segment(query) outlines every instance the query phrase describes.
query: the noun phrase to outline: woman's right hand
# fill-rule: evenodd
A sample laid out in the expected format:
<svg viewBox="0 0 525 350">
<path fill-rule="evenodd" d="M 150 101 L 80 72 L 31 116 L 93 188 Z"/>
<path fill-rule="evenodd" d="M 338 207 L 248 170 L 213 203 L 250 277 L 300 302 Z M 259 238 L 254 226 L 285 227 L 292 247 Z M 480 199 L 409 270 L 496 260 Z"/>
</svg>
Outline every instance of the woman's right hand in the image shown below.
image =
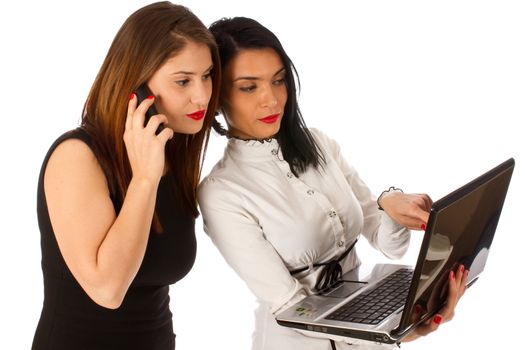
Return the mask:
<svg viewBox="0 0 525 350">
<path fill-rule="evenodd" d="M 426 194 L 407 194 L 397 191 L 392 191 L 380 197 L 380 205 L 389 216 L 398 223 L 412 230 L 424 230 L 426 226 L 429 217 L 429 213 L 433 202 L 431 198 Z"/>
<path fill-rule="evenodd" d="M 167 127 L 162 130 L 158 135 L 155 134 L 158 127 L 161 123 L 167 123 L 167 116 L 160 114 L 151 117 L 146 126 L 144 126 L 145 114 L 147 110 L 154 102 L 154 96 L 148 97 L 137 106 L 137 96 L 133 93 L 129 101 L 124 136 L 123 136 L 126 147 L 128 157 L 134 178 L 158 182 L 164 171 L 165 157 L 165 146 L 167 141 L 173 137 L 173 130 Z"/>
</svg>

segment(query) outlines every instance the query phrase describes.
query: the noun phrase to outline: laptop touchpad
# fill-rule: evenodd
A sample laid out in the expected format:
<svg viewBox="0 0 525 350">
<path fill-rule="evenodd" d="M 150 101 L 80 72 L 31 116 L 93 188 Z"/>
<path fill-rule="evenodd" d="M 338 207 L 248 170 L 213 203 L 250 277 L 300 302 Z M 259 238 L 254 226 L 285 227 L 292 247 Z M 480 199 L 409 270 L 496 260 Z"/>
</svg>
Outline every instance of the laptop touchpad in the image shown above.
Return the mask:
<svg viewBox="0 0 525 350">
<path fill-rule="evenodd" d="M 321 295 L 329 297 L 340 298 L 345 298 L 354 293 L 368 284 L 365 282 L 351 282 L 339 281 L 336 285 L 325 292 L 321 293 Z"/>
</svg>

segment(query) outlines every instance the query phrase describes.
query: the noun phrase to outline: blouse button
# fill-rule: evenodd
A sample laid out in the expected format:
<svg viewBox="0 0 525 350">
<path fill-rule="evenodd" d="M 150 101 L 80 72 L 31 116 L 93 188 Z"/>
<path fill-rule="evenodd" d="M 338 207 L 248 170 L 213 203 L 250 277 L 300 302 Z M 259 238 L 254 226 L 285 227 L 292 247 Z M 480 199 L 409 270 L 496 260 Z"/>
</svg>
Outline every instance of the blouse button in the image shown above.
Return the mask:
<svg viewBox="0 0 525 350">
<path fill-rule="evenodd" d="M 340 241 L 336 244 L 340 247 L 342 247 L 344 244 L 344 242 L 342 241 Z"/>
<path fill-rule="evenodd" d="M 333 210 L 332 209 L 329 213 L 329 217 L 332 218 L 333 218 L 337 215 L 335 211 Z"/>
<path fill-rule="evenodd" d="M 278 154 L 278 150 L 276 149 L 272 149 L 271 151 L 272 155 L 277 155 Z"/>
<path fill-rule="evenodd" d="M 310 189 L 307 191 L 308 196 L 309 195 L 313 195 L 314 193 L 314 191 Z"/>
<path fill-rule="evenodd" d="M 287 177 L 291 179 L 292 177 L 293 179 L 293 174 L 290 172 L 289 171 L 286 175 Z"/>
</svg>

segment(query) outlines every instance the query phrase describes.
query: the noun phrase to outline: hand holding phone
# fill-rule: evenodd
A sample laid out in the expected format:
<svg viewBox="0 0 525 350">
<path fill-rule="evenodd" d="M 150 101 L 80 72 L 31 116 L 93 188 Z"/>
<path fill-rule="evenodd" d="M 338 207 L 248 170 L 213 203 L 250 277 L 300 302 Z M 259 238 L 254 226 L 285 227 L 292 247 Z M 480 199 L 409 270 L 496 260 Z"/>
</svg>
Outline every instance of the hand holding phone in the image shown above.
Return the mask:
<svg viewBox="0 0 525 350">
<path fill-rule="evenodd" d="M 137 106 L 143 101 L 149 97 L 147 96 L 151 96 L 153 95 L 149 88 L 147 87 L 146 83 L 143 83 L 143 84 L 139 86 L 135 92 L 135 93 L 137 97 Z M 151 117 L 158 114 L 154 104 L 152 104 L 148 109 L 145 114 L 144 126 L 146 126 L 148 122 Z M 165 128 L 165 124 L 160 124 L 157 129 L 156 131 L 156 135 L 157 135 Z"/>
</svg>

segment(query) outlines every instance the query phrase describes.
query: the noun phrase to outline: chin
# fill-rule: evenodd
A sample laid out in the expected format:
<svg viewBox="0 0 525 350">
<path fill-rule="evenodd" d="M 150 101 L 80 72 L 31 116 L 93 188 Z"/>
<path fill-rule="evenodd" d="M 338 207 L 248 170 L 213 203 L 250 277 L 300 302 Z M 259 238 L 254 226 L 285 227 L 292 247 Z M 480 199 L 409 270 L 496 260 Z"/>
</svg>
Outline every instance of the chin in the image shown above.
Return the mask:
<svg viewBox="0 0 525 350">
<path fill-rule="evenodd" d="M 202 126 L 198 128 L 196 128 L 185 130 L 184 132 L 180 132 L 182 133 L 191 135 L 196 134 L 202 130 Z"/>
<path fill-rule="evenodd" d="M 194 123 L 194 125 L 186 125 L 172 128 L 172 129 L 175 133 L 192 135 L 197 133 L 202 130 L 203 126 L 203 123 Z"/>
<path fill-rule="evenodd" d="M 280 130 L 280 126 L 276 127 L 274 127 L 269 130 L 268 129 L 261 133 L 259 137 L 257 138 L 262 139 L 267 139 L 274 138 L 279 131 Z"/>
</svg>

